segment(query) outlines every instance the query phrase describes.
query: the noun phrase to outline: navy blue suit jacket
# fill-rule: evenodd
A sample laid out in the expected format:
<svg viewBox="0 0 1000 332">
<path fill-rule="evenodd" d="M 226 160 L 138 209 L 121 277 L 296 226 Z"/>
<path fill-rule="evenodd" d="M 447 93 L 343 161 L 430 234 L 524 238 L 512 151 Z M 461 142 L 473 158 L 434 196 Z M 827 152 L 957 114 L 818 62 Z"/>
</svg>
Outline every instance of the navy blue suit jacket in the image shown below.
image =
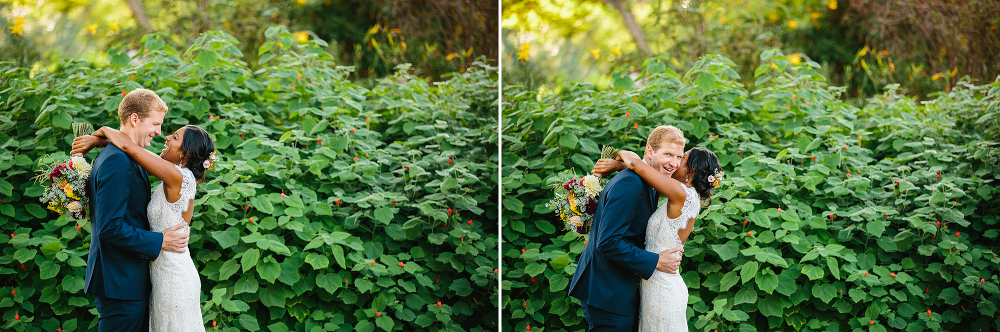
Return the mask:
<svg viewBox="0 0 1000 332">
<path fill-rule="evenodd" d="M 91 240 L 87 262 L 85 292 L 110 298 L 124 300 L 143 300 L 149 297 L 152 285 L 149 276 L 149 262 L 157 258 L 162 247 L 163 233 L 151 232 L 146 210 L 151 194 L 148 173 L 116 146 L 108 145 L 95 160 L 90 178 Z"/>
<path fill-rule="evenodd" d="M 582 253 L 569 289 L 569 294 L 589 306 L 625 316 L 636 316 L 635 306 L 638 302 L 637 293 L 640 277 L 647 280 L 655 270 L 660 255 L 645 250 L 646 226 L 655 206 L 654 189 L 644 181 L 632 170 L 626 169 L 615 176 L 606 186 L 600 195 L 589 240 Z"/>
</svg>

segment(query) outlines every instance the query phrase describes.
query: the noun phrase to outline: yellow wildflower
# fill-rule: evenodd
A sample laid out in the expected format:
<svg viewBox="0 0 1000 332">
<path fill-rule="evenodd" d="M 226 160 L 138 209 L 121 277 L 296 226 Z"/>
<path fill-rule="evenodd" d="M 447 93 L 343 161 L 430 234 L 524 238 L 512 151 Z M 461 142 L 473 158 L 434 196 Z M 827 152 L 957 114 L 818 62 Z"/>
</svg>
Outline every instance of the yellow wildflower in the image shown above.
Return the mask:
<svg viewBox="0 0 1000 332">
<path fill-rule="evenodd" d="M 306 4 L 307 0 L 296 0 L 298 4 L 302 5 Z"/>
<path fill-rule="evenodd" d="M 620 57 L 622 56 L 622 53 L 620 49 L 620 46 L 616 46 L 616 47 L 612 49 L 612 53 Z"/>
<path fill-rule="evenodd" d="M 298 31 L 300 32 L 295 33 L 295 36 L 298 41 L 298 42 L 303 43 L 308 41 L 309 39 L 309 35 L 307 32 L 303 31 Z"/>
<path fill-rule="evenodd" d="M 798 26 L 797 22 L 793 20 L 792 20 L 788 22 L 788 26 L 793 29 L 797 28 Z"/>
<path fill-rule="evenodd" d="M 90 24 L 86 26 L 91 35 L 96 35 L 97 31 L 97 28 L 100 26 L 97 24 Z"/>
<path fill-rule="evenodd" d="M 526 44 L 528 43 L 522 45 L 517 53 L 518 59 L 521 60 L 528 60 L 529 58 L 530 52 L 529 54 L 530 48 L 530 44 Z"/>
<path fill-rule="evenodd" d="M 113 22 L 114 23 L 109 24 L 109 28 L 114 31 L 116 32 L 120 31 L 120 28 L 117 21 Z"/>
<path fill-rule="evenodd" d="M 828 8 L 830 8 L 832 10 L 837 10 L 838 6 L 837 0 L 830 0 L 828 3 Z"/>
<path fill-rule="evenodd" d="M 801 61 L 801 56 L 797 53 L 789 56 L 789 62 L 794 65 L 798 65 Z"/>
<path fill-rule="evenodd" d="M 22 35 L 23 33 L 23 29 L 24 21 L 23 17 L 18 17 L 14 20 L 12 28 L 11 29 L 11 33 L 15 35 Z"/>
<path fill-rule="evenodd" d="M 601 50 L 598 48 L 594 48 L 596 49 L 592 49 L 590 52 L 594 59 L 599 59 L 600 57 Z"/>
</svg>

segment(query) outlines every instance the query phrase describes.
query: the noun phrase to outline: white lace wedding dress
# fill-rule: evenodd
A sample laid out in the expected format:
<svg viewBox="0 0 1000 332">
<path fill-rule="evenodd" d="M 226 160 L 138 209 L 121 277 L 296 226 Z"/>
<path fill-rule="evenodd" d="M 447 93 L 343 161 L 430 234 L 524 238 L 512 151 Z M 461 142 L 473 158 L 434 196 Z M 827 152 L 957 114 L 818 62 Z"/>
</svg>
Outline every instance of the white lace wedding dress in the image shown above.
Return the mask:
<svg viewBox="0 0 1000 332">
<path fill-rule="evenodd" d="M 157 259 L 150 263 L 150 277 L 153 285 L 150 303 L 150 331 L 205 331 L 200 302 L 201 289 L 200 278 L 190 254 L 190 249 L 182 253 L 162 251 Z M 182 213 L 189 208 L 190 201 L 195 197 L 196 183 L 193 173 L 189 170 L 175 165 L 181 173 L 183 178 L 179 199 L 173 203 L 168 202 L 165 196 L 162 182 L 154 191 L 147 209 L 150 224 L 152 232 L 160 232 L 183 221 Z M 177 232 L 190 233 L 190 226 L 185 226 Z"/>
<path fill-rule="evenodd" d="M 640 305 L 639 332 L 669 332 L 688 331 L 687 313 L 688 291 L 680 274 L 671 274 L 658 271 L 654 271 L 653 275 L 647 280 L 642 280 L 640 284 Z M 668 204 L 661 205 L 649 218 L 646 234 L 646 250 L 655 253 L 682 245 L 677 231 L 686 228 L 689 219 L 697 218 L 700 210 L 700 199 L 694 187 L 685 188 L 687 196 L 678 218 L 670 219 L 667 214 Z"/>
</svg>

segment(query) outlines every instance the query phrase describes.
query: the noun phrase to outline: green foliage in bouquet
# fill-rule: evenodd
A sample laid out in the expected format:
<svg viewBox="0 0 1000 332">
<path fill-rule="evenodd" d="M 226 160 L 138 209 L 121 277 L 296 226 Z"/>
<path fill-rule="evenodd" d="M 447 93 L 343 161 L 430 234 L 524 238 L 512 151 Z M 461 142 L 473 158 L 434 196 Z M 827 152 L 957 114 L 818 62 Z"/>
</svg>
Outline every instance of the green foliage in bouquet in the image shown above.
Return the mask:
<svg viewBox="0 0 1000 332">
<path fill-rule="evenodd" d="M 58 160 L 67 158 L 74 135 L 70 127 L 73 121 L 118 127 L 117 110 L 123 92 L 145 87 L 154 90 L 170 107 L 162 129 L 167 132 L 188 124 L 200 125 L 213 135 L 220 159 L 199 187 L 192 222 L 191 253 L 202 280 L 204 323 L 224 331 L 328 331 L 497 330 L 497 245 L 497 68 L 482 62 L 441 82 L 430 83 L 408 74 L 405 66 L 368 89 L 345 79 L 354 68 L 338 66 L 319 39 L 300 43 L 285 28 L 271 27 L 265 33 L 267 39 L 259 48 L 260 70 L 247 70 L 234 38 L 218 31 L 205 33 L 183 53 L 166 44 L 164 33 L 146 35 L 136 49 L 108 49 L 109 68 L 95 68 L 81 61 L 68 61 L 53 72 L 35 72 L 0 62 L 0 227 L 6 235 L 0 241 L 1 323 L 4 330 L 96 330 L 96 313 L 91 295 L 83 293 L 86 255 L 92 233 L 87 222 L 78 226 L 38 205 L 42 187 L 28 180 L 40 157 L 48 154 Z M 157 152 L 163 146 L 161 138 L 150 149 Z"/>
<path fill-rule="evenodd" d="M 505 87 L 503 130 L 503 294 L 504 330 L 584 331 L 586 327 L 578 300 L 568 297 L 567 291 L 586 238 L 579 234 L 558 232 L 559 221 L 545 204 L 551 198 L 547 186 L 561 181 L 553 176 L 568 168 L 590 169 L 601 154 L 598 142 L 641 153 L 648 133 L 659 124 L 672 124 L 683 130 L 689 142 L 685 148 L 704 147 L 717 153 L 726 175 L 713 195 L 713 203 L 702 211 L 686 246 L 681 272 L 690 292 L 688 322 L 694 331 L 911 331 L 998 330 L 1000 300 L 997 251 L 998 229 L 998 145 L 989 132 L 962 120 L 995 117 L 1000 99 L 1000 80 L 983 85 L 967 82 L 922 104 L 892 89 L 858 107 L 840 101 L 845 89 L 827 86 L 814 61 L 792 65 L 784 54 L 771 50 L 761 53 L 753 88 L 742 86 L 733 62 L 720 56 L 705 56 L 683 75 L 667 68 L 664 57 L 648 59 L 642 72 L 611 74 L 612 89 L 599 90 L 588 84 L 574 84 L 559 94 L 539 95 L 516 86 Z"/>
</svg>

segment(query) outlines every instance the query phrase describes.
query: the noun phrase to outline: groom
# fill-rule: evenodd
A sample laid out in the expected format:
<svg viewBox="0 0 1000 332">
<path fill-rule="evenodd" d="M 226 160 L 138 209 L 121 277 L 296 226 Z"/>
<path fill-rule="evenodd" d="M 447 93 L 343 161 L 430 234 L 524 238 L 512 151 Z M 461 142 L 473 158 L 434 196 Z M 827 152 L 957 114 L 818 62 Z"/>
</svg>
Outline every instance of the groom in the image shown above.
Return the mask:
<svg viewBox="0 0 1000 332">
<path fill-rule="evenodd" d="M 150 227 L 146 212 L 151 190 L 148 173 L 116 146 L 109 144 L 95 159 L 88 190 L 92 194 L 91 203 L 92 231 L 86 271 L 85 292 L 94 295 L 96 306 L 99 313 L 99 331 L 147 331 L 149 319 L 148 309 L 151 286 L 148 263 L 157 258 L 161 250 L 184 253 L 189 235 L 173 232 L 184 226 L 182 222 L 159 233 L 149 231 Z M 119 106 L 120 130 L 143 148 L 148 147 L 153 137 L 161 132 L 160 126 L 167 110 L 165 103 L 151 90 L 139 89 L 127 94 Z"/>
<path fill-rule="evenodd" d="M 683 250 L 681 246 L 658 253 L 644 251 L 647 221 L 656 208 L 657 192 L 631 169 L 625 169 L 617 175 L 606 185 L 599 198 L 590 238 L 583 251 L 569 290 L 570 295 L 580 300 L 584 315 L 591 331 L 632 331 L 637 324 L 639 301 L 638 287 L 640 278 L 649 279 L 655 270 L 676 274 L 681 258 L 673 253 Z M 649 134 L 643 161 L 669 177 L 679 167 L 683 154 L 685 141 L 682 132 L 674 126 L 659 126 Z"/>
</svg>

